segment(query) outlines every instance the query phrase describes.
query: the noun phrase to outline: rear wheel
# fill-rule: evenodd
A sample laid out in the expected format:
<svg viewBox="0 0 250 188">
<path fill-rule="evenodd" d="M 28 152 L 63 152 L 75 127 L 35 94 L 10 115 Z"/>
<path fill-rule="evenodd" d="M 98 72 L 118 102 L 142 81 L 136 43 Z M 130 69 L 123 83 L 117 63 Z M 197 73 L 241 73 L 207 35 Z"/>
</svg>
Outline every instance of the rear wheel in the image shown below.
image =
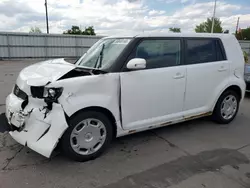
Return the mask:
<svg viewBox="0 0 250 188">
<path fill-rule="evenodd" d="M 95 158 L 101 155 L 101 153 L 105 150 L 112 140 L 113 130 L 110 120 L 103 114 L 99 112 L 91 111 L 84 112 L 80 112 L 74 117 L 70 121 L 70 126 L 64 134 L 62 138 L 61 144 L 63 153 L 68 157 L 76 161 L 80 161 L 81 162 L 90 160 Z"/>
<path fill-rule="evenodd" d="M 239 108 L 239 104 L 240 98 L 238 94 L 235 91 L 229 90 L 227 91 L 226 91 L 220 96 L 219 100 L 218 100 L 213 113 L 213 119 L 217 122 L 221 124 L 225 124 L 229 123 L 234 119 L 237 114 Z"/>
</svg>

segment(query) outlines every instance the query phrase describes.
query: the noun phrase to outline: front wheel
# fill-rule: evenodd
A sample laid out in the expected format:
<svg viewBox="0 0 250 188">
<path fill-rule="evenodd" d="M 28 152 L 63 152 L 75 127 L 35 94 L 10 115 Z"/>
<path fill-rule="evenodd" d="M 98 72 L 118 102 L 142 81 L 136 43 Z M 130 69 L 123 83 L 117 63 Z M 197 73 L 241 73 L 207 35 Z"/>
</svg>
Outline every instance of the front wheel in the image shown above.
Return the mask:
<svg viewBox="0 0 250 188">
<path fill-rule="evenodd" d="M 218 100 L 213 113 L 213 119 L 217 122 L 221 124 L 227 124 L 231 122 L 235 117 L 237 114 L 239 107 L 239 103 L 240 99 L 239 95 L 235 92 L 231 90 L 227 90 L 229 91 L 225 91 L 220 97 L 219 100 Z"/>
<path fill-rule="evenodd" d="M 101 153 L 105 150 L 112 140 L 113 132 L 112 126 L 110 120 L 103 114 L 99 112 L 93 111 L 87 111 L 79 113 L 70 120 L 70 126 L 63 135 L 61 143 L 61 147 L 64 154 L 68 157 L 76 161 L 80 161 L 81 162 L 91 160 L 101 155 Z"/>
</svg>

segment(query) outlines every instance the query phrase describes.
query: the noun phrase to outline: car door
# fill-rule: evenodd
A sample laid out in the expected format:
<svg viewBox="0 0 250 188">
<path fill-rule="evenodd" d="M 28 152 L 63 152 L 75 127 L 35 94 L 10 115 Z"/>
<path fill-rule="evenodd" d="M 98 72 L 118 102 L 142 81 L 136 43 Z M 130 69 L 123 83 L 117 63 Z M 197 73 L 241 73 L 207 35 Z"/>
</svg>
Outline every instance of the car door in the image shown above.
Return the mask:
<svg viewBox="0 0 250 188">
<path fill-rule="evenodd" d="M 228 82 L 228 77 L 230 73 L 230 69 L 222 43 L 220 39 L 208 38 L 185 38 L 186 56 L 185 61 L 187 69 L 187 76 L 186 93 L 184 107 L 186 117 L 187 116 L 210 112 L 217 96 Z"/>
<path fill-rule="evenodd" d="M 140 70 L 125 71 L 120 74 L 121 90 L 121 106 L 122 124 L 124 129 L 134 129 L 148 127 L 159 124 L 165 123 L 177 118 L 179 112 L 183 111 L 183 105 L 185 89 L 186 73 L 186 68 L 182 64 L 181 52 L 182 43 L 182 39 L 159 39 L 145 38 L 134 49 L 129 59 L 136 58 L 144 58 L 146 61 L 146 69 Z"/>
</svg>

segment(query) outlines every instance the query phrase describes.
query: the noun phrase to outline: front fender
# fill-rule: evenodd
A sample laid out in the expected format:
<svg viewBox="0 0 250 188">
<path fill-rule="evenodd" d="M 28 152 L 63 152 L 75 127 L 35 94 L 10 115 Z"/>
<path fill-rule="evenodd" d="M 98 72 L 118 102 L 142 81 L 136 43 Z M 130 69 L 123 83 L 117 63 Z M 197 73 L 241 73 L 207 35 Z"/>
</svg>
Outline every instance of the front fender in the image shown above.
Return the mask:
<svg viewBox="0 0 250 188">
<path fill-rule="evenodd" d="M 80 110 L 90 107 L 100 107 L 104 108 L 108 110 L 112 113 L 118 123 L 120 120 L 119 106 L 120 88 L 120 80 L 119 73 L 109 73 L 105 74 L 95 75 L 76 77 L 58 81 L 49 85 L 49 87 L 62 87 L 64 88 L 63 92 L 61 96 L 57 101 L 62 105 L 65 112 L 69 117 Z"/>
<path fill-rule="evenodd" d="M 115 96 L 110 96 L 99 94 L 91 94 L 81 96 L 73 94 L 71 95 L 70 95 L 66 98 L 60 100 L 60 105 L 61 103 L 65 112 L 69 117 L 81 110 L 90 107 L 99 107 L 104 108 L 108 110 L 112 113 L 116 120 L 119 120 L 119 109 L 117 105 L 116 105 L 118 101 L 116 102 Z"/>
</svg>

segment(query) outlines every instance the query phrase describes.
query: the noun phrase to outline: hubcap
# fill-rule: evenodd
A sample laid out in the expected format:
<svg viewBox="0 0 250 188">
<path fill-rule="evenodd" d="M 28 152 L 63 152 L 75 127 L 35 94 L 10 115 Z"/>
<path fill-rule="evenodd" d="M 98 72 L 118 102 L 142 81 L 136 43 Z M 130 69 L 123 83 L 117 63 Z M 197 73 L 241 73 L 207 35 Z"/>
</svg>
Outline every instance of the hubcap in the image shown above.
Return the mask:
<svg viewBox="0 0 250 188">
<path fill-rule="evenodd" d="M 237 110 L 237 100 L 235 96 L 231 95 L 230 95 L 226 97 L 225 98 L 222 103 L 221 108 L 221 114 L 224 119 L 227 120 L 231 119 L 235 114 Z"/>
<path fill-rule="evenodd" d="M 76 125 L 71 134 L 70 138 L 70 142 L 71 146 L 76 153 L 83 155 L 89 155 L 96 152 L 97 151 L 101 148 L 104 143 L 106 139 L 106 129 L 104 125 L 100 120 L 92 118 L 90 118 L 82 121 L 78 124 Z"/>
</svg>

